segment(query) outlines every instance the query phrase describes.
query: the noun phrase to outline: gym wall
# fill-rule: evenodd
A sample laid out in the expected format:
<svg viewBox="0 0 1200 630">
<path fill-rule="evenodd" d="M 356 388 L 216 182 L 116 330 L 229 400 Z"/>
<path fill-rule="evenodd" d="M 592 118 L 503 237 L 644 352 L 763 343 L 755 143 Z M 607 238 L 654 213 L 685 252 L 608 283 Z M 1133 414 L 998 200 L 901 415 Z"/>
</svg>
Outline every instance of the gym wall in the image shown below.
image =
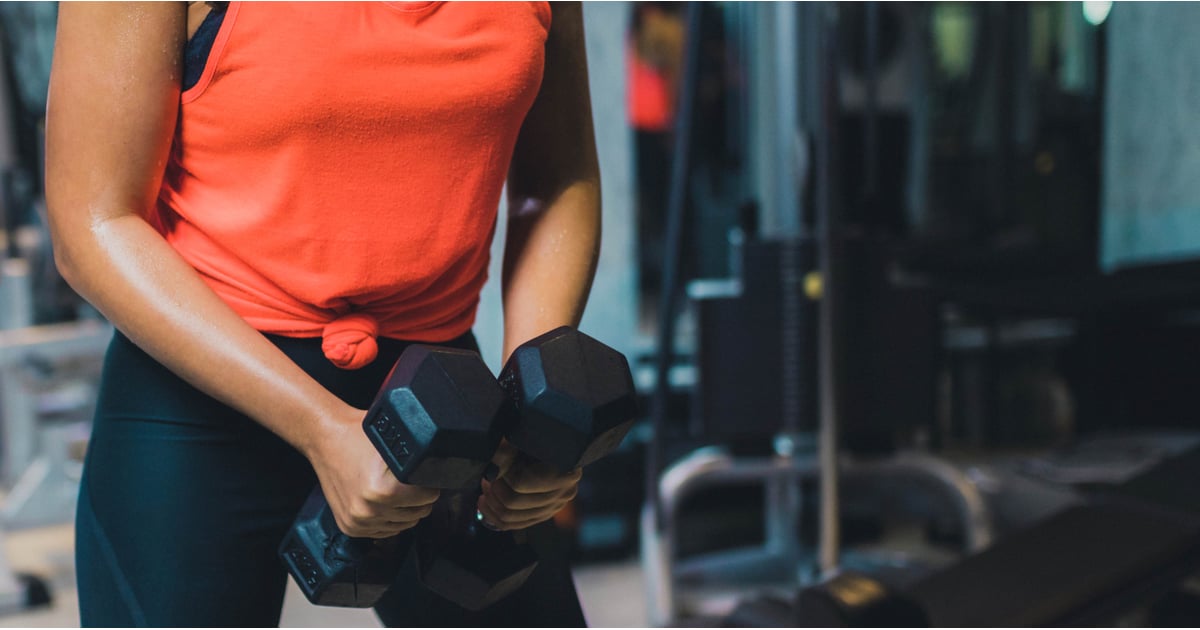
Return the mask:
<svg viewBox="0 0 1200 630">
<path fill-rule="evenodd" d="M 1200 24 L 1200 3 L 1130 3 L 1116 2 L 1108 19 L 1108 55 L 1103 169 L 1101 266 L 1107 270 L 1195 258 L 1200 252 L 1200 107 L 1200 74 L 1195 61 L 1200 58 L 1200 39 L 1195 36 Z"/>
</svg>

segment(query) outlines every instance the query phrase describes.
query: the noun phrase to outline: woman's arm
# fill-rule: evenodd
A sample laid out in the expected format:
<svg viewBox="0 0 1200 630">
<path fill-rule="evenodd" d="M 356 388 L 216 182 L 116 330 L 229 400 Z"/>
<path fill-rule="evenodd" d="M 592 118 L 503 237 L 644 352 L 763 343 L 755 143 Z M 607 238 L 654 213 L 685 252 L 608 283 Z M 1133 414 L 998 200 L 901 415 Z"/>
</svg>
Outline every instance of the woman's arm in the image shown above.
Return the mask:
<svg viewBox="0 0 1200 630">
<path fill-rule="evenodd" d="M 504 336 L 503 355 L 506 359 L 523 342 L 562 325 L 578 326 L 583 313 L 597 264 L 601 231 L 600 182 L 591 111 L 581 4 L 577 2 L 553 2 L 552 27 L 546 43 L 546 60 L 541 90 L 522 127 L 512 161 L 508 183 L 509 218 L 503 269 Z M 489 486 L 479 508 L 491 524 L 503 529 L 520 529 L 548 519 L 574 497 L 579 470 L 561 476 L 547 466 L 520 466 Z"/>
<path fill-rule="evenodd" d="M 561 325 L 579 325 L 595 271 L 601 234 L 600 181 L 590 103 L 581 4 L 554 2 L 552 25 L 546 45 L 546 58 L 542 88 L 522 127 L 512 161 L 508 184 L 509 218 L 503 270 L 504 336 L 504 358 L 523 342 Z"/>
<path fill-rule="evenodd" d="M 400 497 L 400 486 L 358 428 L 362 415 L 322 387 L 223 302 L 145 219 L 154 211 L 177 120 L 180 101 L 181 53 L 186 40 L 186 4 L 185 3 L 63 3 L 60 9 L 47 112 L 47 200 L 56 261 L 66 281 L 142 349 L 193 385 L 263 424 L 311 459 L 341 526 L 349 534 L 370 535 L 393 530 L 387 521 L 410 521 L 413 514 L 382 507 Z M 424 505 L 429 492 L 414 493 L 409 504 Z"/>
</svg>

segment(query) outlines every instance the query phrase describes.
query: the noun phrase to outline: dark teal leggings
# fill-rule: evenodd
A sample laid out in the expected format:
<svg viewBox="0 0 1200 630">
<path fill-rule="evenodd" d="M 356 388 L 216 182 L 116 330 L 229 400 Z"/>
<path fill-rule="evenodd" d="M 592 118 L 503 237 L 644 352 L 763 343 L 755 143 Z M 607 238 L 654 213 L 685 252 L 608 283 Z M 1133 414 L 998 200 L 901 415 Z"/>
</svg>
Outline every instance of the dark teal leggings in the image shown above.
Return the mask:
<svg viewBox="0 0 1200 630">
<path fill-rule="evenodd" d="M 316 480 L 308 460 L 260 425 L 189 386 L 118 333 L 107 352 L 93 432 L 86 460 L 76 522 L 76 563 L 82 626 L 116 626 L 277 627 L 288 575 L 275 554 L 277 546 Z M 515 595 L 477 614 L 462 610 L 419 585 L 410 561 L 375 612 L 390 627 L 423 626 L 581 627 L 585 623 L 566 559 L 564 537 L 549 523 L 531 529 L 531 538 L 543 561 L 528 583 Z M 406 343 L 381 338 L 379 359 L 361 370 L 344 372 L 324 359 L 318 339 L 270 338 L 309 374 L 348 403 L 366 409 Z M 443 345 L 477 349 L 470 334 Z"/>
</svg>

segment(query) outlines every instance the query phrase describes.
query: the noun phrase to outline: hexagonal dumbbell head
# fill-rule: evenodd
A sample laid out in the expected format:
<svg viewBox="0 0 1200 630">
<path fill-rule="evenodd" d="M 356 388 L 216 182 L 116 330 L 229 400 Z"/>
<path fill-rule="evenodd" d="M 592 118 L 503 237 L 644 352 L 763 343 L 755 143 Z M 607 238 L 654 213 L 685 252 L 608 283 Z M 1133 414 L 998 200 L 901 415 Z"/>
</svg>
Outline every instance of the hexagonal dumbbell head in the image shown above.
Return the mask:
<svg viewBox="0 0 1200 630">
<path fill-rule="evenodd" d="M 278 554 L 308 600 L 316 605 L 364 608 L 374 606 L 395 580 L 404 560 L 412 537 L 411 530 L 395 537 L 383 539 L 358 539 L 347 537 L 338 529 L 331 510 L 319 488 L 315 488 L 281 543 Z"/>
<path fill-rule="evenodd" d="M 623 355 L 612 348 L 570 327 L 561 327 L 533 339 L 517 348 L 507 362 L 500 380 L 515 402 L 516 411 L 507 434 L 508 441 L 524 453 L 566 471 L 588 464 L 615 449 L 631 427 L 636 413 L 636 395 L 628 362 Z"/>
<path fill-rule="evenodd" d="M 441 489 L 466 488 L 478 483 L 499 444 L 502 428 L 497 418 L 505 401 L 505 393 L 477 353 L 461 350 L 412 344 L 403 352 L 364 420 L 364 430 L 398 479 L 408 484 Z"/>
<path fill-rule="evenodd" d="M 524 542 L 524 533 L 497 532 L 483 528 L 474 518 L 474 494 L 436 503 L 432 514 L 419 523 L 415 557 L 420 581 L 431 591 L 468 610 L 479 611 L 511 594 L 525 582 L 538 565 L 538 558 L 531 546 Z M 461 505 L 466 498 L 472 502 L 468 505 Z"/>
</svg>

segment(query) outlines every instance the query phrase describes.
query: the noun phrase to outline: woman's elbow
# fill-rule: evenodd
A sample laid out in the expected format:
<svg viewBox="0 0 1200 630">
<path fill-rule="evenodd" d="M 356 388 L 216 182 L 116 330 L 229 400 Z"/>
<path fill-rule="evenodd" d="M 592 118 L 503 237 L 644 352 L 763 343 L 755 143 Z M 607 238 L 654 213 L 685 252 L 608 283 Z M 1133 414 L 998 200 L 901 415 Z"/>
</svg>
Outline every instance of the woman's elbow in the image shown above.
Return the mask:
<svg viewBox="0 0 1200 630">
<path fill-rule="evenodd" d="M 79 250 L 85 247 L 83 240 L 89 238 L 86 227 L 79 222 L 66 217 L 60 204 L 54 203 L 53 195 L 48 195 L 47 204 L 48 223 L 54 263 L 59 274 L 72 288 L 79 292 L 79 284 L 85 266 L 81 263 Z"/>
<path fill-rule="evenodd" d="M 70 248 L 64 245 L 61 239 L 53 239 L 53 259 L 57 270 L 59 274 L 66 282 L 70 286 L 77 291 L 79 290 L 79 269 L 74 257 L 69 253 Z"/>
</svg>

